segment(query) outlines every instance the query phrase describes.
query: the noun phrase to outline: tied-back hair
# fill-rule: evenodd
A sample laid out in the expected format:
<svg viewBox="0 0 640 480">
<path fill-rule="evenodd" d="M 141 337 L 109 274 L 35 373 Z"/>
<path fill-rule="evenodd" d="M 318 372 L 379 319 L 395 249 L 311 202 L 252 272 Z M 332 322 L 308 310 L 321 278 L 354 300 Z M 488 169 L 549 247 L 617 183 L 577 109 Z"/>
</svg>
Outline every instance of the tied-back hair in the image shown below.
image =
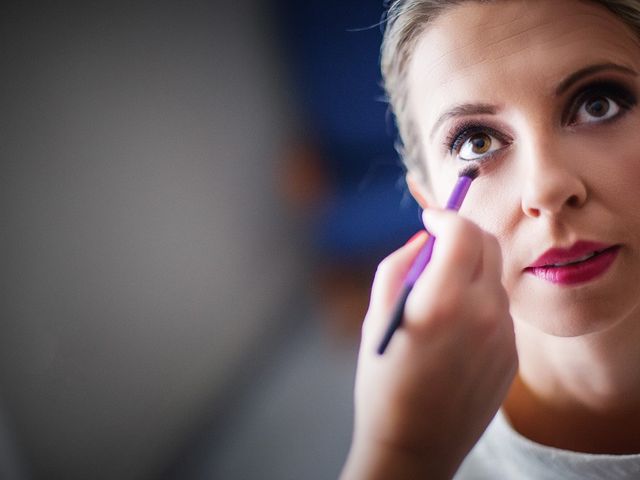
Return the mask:
<svg viewBox="0 0 640 480">
<path fill-rule="evenodd" d="M 408 69 L 417 40 L 422 32 L 444 11 L 458 5 L 472 1 L 490 3 L 502 0 L 384 0 L 386 11 L 384 19 L 385 26 L 381 50 L 381 67 L 384 89 L 398 128 L 399 136 L 396 142 L 396 148 L 406 168 L 414 174 L 427 186 L 429 181 L 426 171 L 426 165 L 416 124 L 408 108 Z M 640 40 L 640 0 L 581 0 L 586 2 L 598 4 L 606 8 L 634 30 Z"/>
</svg>

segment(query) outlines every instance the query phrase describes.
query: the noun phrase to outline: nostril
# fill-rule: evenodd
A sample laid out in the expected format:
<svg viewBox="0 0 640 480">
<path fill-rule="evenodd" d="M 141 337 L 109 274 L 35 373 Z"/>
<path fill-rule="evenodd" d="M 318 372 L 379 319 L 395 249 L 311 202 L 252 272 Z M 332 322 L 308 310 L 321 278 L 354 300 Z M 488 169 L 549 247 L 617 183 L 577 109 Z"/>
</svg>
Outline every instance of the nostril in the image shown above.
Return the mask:
<svg viewBox="0 0 640 480">
<path fill-rule="evenodd" d="M 528 216 L 535 218 L 539 217 L 541 213 L 539 209 L 535 208 L 529 208 L 525 210 Z"/>
<path fill-rule="evenodd" d="M 567 200 L 567 205 L 571 207 L 578 207 L 580 203 L 580 200 L 577 195 L 571 195 Z"/>
</svg>

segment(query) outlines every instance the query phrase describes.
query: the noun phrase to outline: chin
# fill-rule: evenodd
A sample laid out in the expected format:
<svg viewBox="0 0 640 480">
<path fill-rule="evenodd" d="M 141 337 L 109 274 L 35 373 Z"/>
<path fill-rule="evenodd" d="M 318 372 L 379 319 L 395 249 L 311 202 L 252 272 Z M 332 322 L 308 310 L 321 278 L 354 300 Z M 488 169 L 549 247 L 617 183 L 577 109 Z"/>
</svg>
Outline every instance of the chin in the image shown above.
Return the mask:
<svg viewBox="0 0 640 480">
<path fill-rule="evenodd" d="M 523 323 L 545 334 L 557 337 L 576 337 L 597 334 L 628 323 L 630 327 L 637 324 L 640 319 L 640 295 L 634 295 L 632 299 L 628 294 L 625 299 L 618 295 L 609 295 L 602 293 L 598 296 L 591 294 L 587 295 L 576 293 L 576 295 L 564 295 L 560 298 L 545 297 L 544 301 L 532 302 L 523 305 L 513 301 L 511 311 L 512 317 L 518 322 Z"/>
</svg>

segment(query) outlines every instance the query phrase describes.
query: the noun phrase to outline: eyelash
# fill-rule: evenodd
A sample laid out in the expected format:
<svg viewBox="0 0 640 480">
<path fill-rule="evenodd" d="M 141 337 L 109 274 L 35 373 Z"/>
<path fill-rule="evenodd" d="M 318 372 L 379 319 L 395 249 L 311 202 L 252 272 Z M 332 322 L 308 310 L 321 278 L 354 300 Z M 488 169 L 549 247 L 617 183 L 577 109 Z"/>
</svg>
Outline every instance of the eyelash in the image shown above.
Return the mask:
<svg viewBox="0 0 640 480">
<path fill-rule="evenodd" d="M 637 103 L 637 98 L 627 87 L 617 82 L 609 81 L 597 81 L 587 86 L 578 92 L 574 97 L 569 108 L 562 117 L 562 123 L 568 125 L 572 125 L 573 119 L 583 104 L 590 99 L 598 96 L 607 98 L 616 102 L 621 110 L 619 114 L 607 120 L 614 120 L 634 107 Z"/>
<path fill-rule="evenodd" d="M 597 81 L 581 89 L 573 98 L 569 107 L 562 116 L 562 125 L 572 125 L 572 120 L 586 101 L 597 96 L 605 97 L 617 103 L 620 108 L 620 113 L 602 122 L 605 123 L 616 119 L 637 105 L 638 101 L 635 95 L 625 86 L 613 81 Z M 482 133 L 492 136 L 504 143 L 508 143 L 511 139 L 495 129 L 476 121 L 466 121 L 456 126 L 448 135 L 444 144 L 449 154 L 460 151 L 465 142 L 475 134 Z M 500 150 L 488 154 L 477 161 L 483 161 L 489 159 Z"/>
<path fill-rule="evenodd" d="M 508 143 L 510 139 L 495 129 L 481 123 L 472 121 L 468 121 L 457 125 L 457 128 L 450 132 L 444 144 L 450 154 L 459 151 L 466 141 L 475 134 L 482 133 L 495 137 L 502 142 Z M 487 154 L 484 158 L 489 158 L 494 154 Z"/>
</svg>

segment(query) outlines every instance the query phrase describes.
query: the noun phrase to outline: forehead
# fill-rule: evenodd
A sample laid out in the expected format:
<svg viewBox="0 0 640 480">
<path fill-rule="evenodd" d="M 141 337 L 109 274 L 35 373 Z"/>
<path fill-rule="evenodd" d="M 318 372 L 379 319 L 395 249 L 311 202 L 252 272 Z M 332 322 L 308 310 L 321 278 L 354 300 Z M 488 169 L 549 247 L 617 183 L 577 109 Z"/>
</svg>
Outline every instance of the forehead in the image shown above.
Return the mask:
<svg viewBox="0 0 640 480">
<path fill-rule="evenodd" d="M 551 92 L 563 77 L 589 64 L 614 62 L 634 68 L 640 59 L 640 48 L 634 32 L 614 15 L 594 3 L 577 0 L 500 0 L 489 3 L 469 1 L 448 10 L 437 18 L 420 37 L 416 44 L 408 74 L 410 112 L 424 129 L 445 108 L 457 103 L 491 103 L 499 105 L 512 100 L 522 100 L 533 88 Z"/>
</svg>

